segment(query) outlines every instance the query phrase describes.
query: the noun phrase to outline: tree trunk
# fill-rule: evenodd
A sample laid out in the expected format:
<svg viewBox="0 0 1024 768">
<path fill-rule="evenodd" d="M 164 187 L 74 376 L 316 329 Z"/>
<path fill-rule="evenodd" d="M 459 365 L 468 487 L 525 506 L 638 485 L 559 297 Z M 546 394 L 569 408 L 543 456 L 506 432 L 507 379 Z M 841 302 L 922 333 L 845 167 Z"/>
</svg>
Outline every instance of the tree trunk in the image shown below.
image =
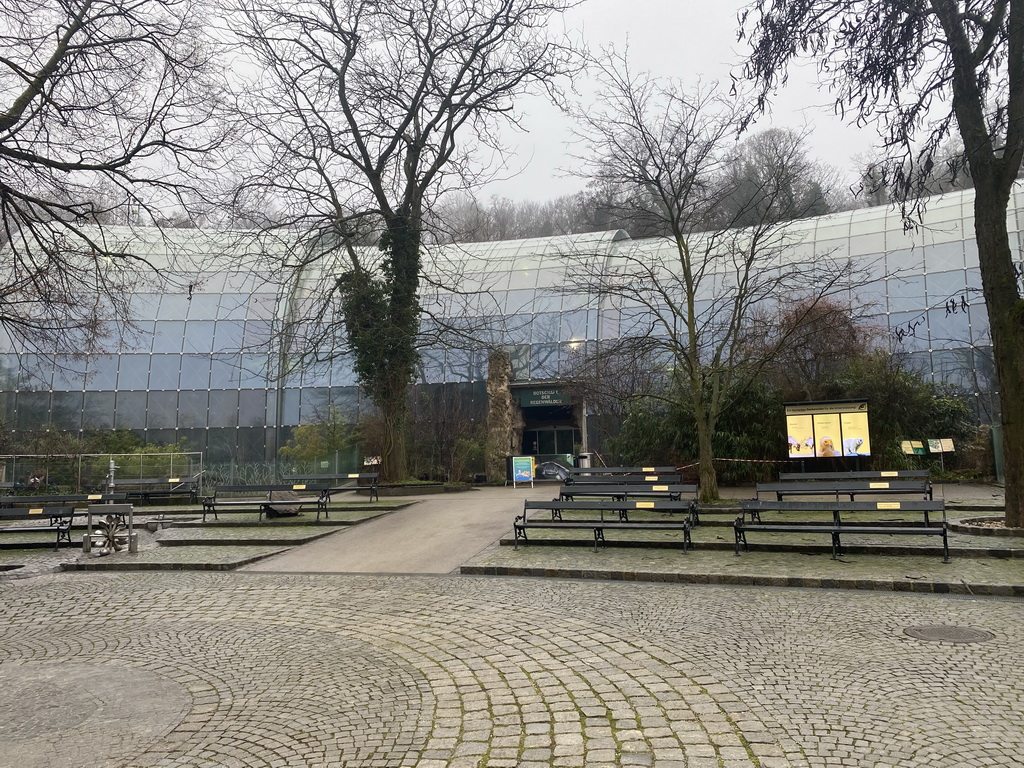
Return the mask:
<svg viewBox="0 0 1024 768">
<path fill-rule="evenodd" d="M 1009 244 L 1006 216 L 1009 196 L 995 189 L 995 184 L 977 183 L 975 202 L 975 229 L 984 294 L 992 336 L 993 354 L 1000 395 L 1006 502 L 1005 525 L 1024 528 L 1024 326 L 1024 303 L 1021 299 Z"/>
<path fill-rule="evenodd" d="M 703 503 L 713 502 L 720 499 L 716 469 L 714 465 L 713 431 L 706 419 L 701 416 L 698 408 L 698 415 L 696 421 L 698 444 L 699 474 L 699 501 Z"/>
<path fill-rule="evenodd" d="M 506 471 L 506 457 L 518 453 L 515 443 L 516 425 L 515 410 L 509 387 L 511 376 L 511 363 L 508 353 L 503 350 L 496 350 L 489 356 L 488 365 L 487 392 L 488 396 L 486 458 L 486 469 L 488 480 L 494 482 L 504 478 Z"/>
</svg>

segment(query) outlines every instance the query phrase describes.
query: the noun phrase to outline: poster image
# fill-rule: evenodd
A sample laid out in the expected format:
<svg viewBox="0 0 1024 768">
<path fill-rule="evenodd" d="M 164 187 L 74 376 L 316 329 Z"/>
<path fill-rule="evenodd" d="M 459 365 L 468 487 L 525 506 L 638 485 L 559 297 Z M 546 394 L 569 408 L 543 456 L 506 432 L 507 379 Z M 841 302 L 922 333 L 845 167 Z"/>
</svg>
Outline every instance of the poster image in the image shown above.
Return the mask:
<svg viewBox="0 0 1024 768">
<path fill-rule="evenodd" d="M 842 456 L 867 456 L 871 454 L 868 427 L 867 413 L 863 412 L 842 413 L 840 418 L 843 438 L 842 447 Z"/>
<path fill-rule="evenodd" d="M 813 418 L 809 415 L 798 415 L 794 416 L 787 416 L 788 442 L 788 454 L 790 458 L 809 458 L 814 456 L 814 443 Z"/>
<path fill-rule="evenodd" d="M 841 455 L 840 449 L 842 442 L 839 414 L 835 413 L 814 414 L 815 450 L 815 457 L 836 457 Z"/>
</svg>

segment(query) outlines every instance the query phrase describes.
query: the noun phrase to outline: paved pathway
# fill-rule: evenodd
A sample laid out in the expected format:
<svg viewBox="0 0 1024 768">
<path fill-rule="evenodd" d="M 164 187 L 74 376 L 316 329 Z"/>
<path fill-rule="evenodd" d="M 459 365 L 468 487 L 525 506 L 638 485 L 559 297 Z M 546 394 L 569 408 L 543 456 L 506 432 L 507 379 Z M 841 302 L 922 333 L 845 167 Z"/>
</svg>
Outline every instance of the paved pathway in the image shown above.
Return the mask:
<svg viewBox="0 0 1024 768">
<path fill-rule="evenodd" d="M 551 488 L 493 488 L 423 497 L 411 506 L 247 567 L 245 570 L 283 572 L 379 573 L 438 574 L 451 573 L 511 529 L 515 515 L 522 513 L 524 498 L 550 498 Z"/>
<path fill-rule="evenodd" d="M 0 765 L 4 768 L 140 768 L 249 767 L 539 768 L 546 766 L 689 768 L 799 767 L 964 768 L 1020 766 L 1024 748 L 1024 674 L 1019 660 L 1024 641 L 1024 607 L 1019 601 L 941 596 L 514 579 L 359 575 L 120 573 L 45 576 L 0 584 Z M 927 642 L 904 633 L 921 624 L 968 627 L 992 633 L 992 639 L 976 643 Z"/>
</svg>

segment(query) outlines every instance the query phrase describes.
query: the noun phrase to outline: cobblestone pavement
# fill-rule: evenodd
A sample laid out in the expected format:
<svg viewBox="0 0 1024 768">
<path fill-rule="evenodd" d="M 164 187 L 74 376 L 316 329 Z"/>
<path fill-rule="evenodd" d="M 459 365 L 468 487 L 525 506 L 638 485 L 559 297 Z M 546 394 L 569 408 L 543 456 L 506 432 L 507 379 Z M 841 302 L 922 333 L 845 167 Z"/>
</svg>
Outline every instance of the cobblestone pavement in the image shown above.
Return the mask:
<svg viewBox="0 0 1024 768">
<path fill-rule="evenodd" d="M 652 766 L 656 768 L 709 768 L 870 766 L 874 768 L 964 768 L 1023 765 L 1024 607 L 1020 601 L 946 596 L 519 579 L 220 573 L 57 574 L 0 583 L 0 765 L 5 768 L 387 766 L 415 768 Z M 992 634 L 982 642 L 933 642 L 909 636 L 905 629 L 926 626 L 972 628 Z"/>
</svg>

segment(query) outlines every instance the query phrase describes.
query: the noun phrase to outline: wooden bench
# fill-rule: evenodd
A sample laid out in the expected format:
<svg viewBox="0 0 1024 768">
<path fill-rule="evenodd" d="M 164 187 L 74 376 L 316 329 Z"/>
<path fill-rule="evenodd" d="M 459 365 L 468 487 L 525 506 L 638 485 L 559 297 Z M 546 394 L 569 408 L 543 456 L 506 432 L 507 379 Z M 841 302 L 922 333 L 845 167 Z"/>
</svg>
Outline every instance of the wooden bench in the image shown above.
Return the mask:
<svg viewBox="0 0 1024 768">
<path fill-rule="evenodd" d="M 779 473 L 778 482 L 848 481 L 878 481 L 885 482 L 905 480 L 922 481 L 927 484 L 927 498 L 932 499 L 932 492 L 930 474 L 930 470 L 874 470 L 870 471 L 826 472 L 803 472 Z"/>
<path fill-rule="evenodd" d="M 585 475 L 600 476 L 608 476 L 644 474 L 644 475 L 655 474 L 678 474 L 678 469 L 674 466 L 652 466 L 648 467 L 581 467 L 565 468 L 566 473 L 571 476 Z"/>
<path fill-rule="evenodd" d="M 595 553 L 599 544 L 605 544 L 605 530 L 681 531 L 683 535 L 682 549 L 685 554 L 691 545 L 690 504 L 679 501 L 553 501 L 549 502 L 539 501 L 525 501 L 523 514 L 514 519 L 514 549 L 518 548 L 519 540 L 529 544 L 527 529 L 576 529 L 593 531 Z M 629 520 L 629 512 L 638 511 L 655 511 L 681 515 L 681 518 L 666 520 Z M 597 520 L 577 518 L 563 519 L 562 514 L 566 510 L 584 511 L 598 511 L 601 517 Z M 530 511 L 550 511 L 551 519 L 527 519 Z M 605 512 L 615 513 L 615 519 L 605 519 Z"/>
<path fill-rule="evenodd" d="M 624 500 L 628 498 L 659 498 L 678 502 L 684 495 L 696 498 L 699 486 L 691 484 L 606 484 L 608 485 L 584 483 L 585 484 L 560 486 L 558 500 L 569 500 L 582 497 L 597 498 L 606 498 L 612 500 Z"/>
<path fill-rule="evenodd" d="M 13 507 L 0 509 L 0 521 L 37 521 L 35 525 L 22 525 L 5 528 L 0 528 L 0 533 L 51 532 L 56 532 L 56 538 L 54 550 L 57 551 L 62 541 L 71 544 L 71 528 L 76 513 L 73 506 L 51 506 L 49 507 Z"/>
<path fill-rule="evenodd" d="M 237 486 L 229 485 L 216 487 L 213 495 L 202 499 L 204 523 L 208 514 L 212 514 L 216 521 L 220 513 L 258 513 L 258 520 L 262 521 L 264 515 L 271 516 L 285 509 L 296 514 L 301 511 L 303 507 L 315 504 L 317 508 L 317 521 L 322 511 L 328 517 L 328 504 L 332 487 L 328 484 L 316 484 L 297 483 L 293 484 L 280 484 Z M 273 493 L 300 492 L 314 492 L 318 494 L 315 498 L 273 499 Z M 219 494 L 263 494 L 263 497 L 247 498 L 218 498 Z"/>
<path fill-rule="evenodd" d="M 745 551 L 749 549 L 746 536 L 747 532 L 796 533 L 828 534 L 831 538 L 832 560 L 842 554 L 841 536 L 845 534 L 866 535 L 898 535 L 941 536 L 943 545 L 943 562 L 949 563 L 948 533 L 944 501 L 923 500 L 879 502 L 766 501 L 760 500 L 744 500 L 742 504 L 742 513 L 734 522 L 735 542 L 735 554 L 739 556 L 741 542 Z M 860 522 L 844 520 L 843 513 L 903 512 L 920 513 L 923 518 L 921 523 L 892 521 Z M 762 512 L 795 513 L 819 512 L 831 513 L 832 521 L 762 521 Z M 933 525 L 929 515 L 934 512 L 942 512 L 941 524 Z"/>
<path fill-rule="evenodd" d="M 347 474 L 325 474 L 291 475 L 282 476 L 283 482 L 306 483 L 327 483 L 332 485 L 331 492 L 337 492 L 357 490 L 368 490 L 370 501 L 379 500 L 378 483 L 379 473 L 351 473 Z M 355 485 L 337 485 L 338 480 L 346 480 L 355 481 Z M 364 485 L 359 485 L 359 481 L 369 481 Z"/>
<path fill-rule="evenodd" d="M 682 484 L 682 477 L 677 473 L 671 474 L 638 474 L 634 475 L 598 476 L 579 475 L 571 476 L 565 480 L 565 484 L 579 485 L 588 484 L 600 484 L 604 485 L 613 484 L 628 485 L 661 484 Z"/>
<path fill-rule="evenodd" d="M 113 480 L 113 488 L 126 488 L 129 498 L 145 501 L 149 501 L 155 498 L 163 498 L 188 497 L 189 503 L 193 504 L 197 503 L 200 474 L 189 477 L 117 478 Z"/>
<path fill-rule="evenodd" d="M 932 499 L 932 486 L 929 480 L 873 480 L 861 481 L 839 480 L 757 483 L 756 494 L 759 498 L 762 493 L 772 493 L 776 495 L 776 499 L 781 501 L 787 496 L 806 496 L 817 495 L 831 496 L 838 500 L 842 496 L 848 496 L 852 502 L 856 496 L 871 495 L 918 495 L 927 500 Z"/>
<path fill-rule="evenodd" d="M 40 506 L 78 506 L 89 504 L 112 502 L 116 503 L 126 501 L 127 493 L 97 493 L 95 494 L 60 495 L 8 496 L 0 497 L 0 508 L 6 507 L 31 505 Z"/>
</svg>

